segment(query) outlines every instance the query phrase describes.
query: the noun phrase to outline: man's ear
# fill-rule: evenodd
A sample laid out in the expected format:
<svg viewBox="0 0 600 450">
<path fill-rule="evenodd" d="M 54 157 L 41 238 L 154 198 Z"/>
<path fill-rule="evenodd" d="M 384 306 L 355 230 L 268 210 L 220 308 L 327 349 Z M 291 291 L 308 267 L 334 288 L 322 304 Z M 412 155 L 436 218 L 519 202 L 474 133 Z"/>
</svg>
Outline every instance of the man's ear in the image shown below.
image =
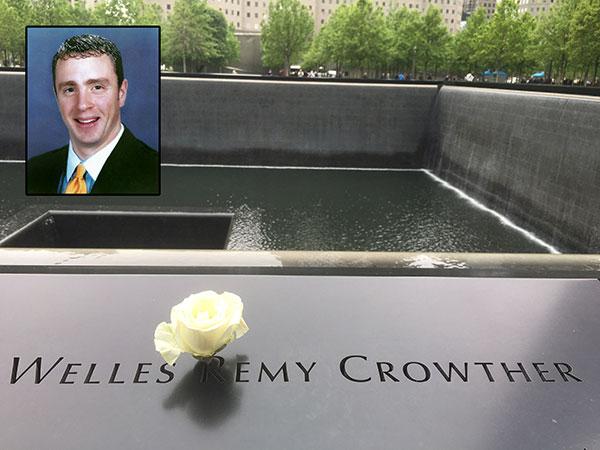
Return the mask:
<svg viewBox="0 0 600 450">
<path fill-rule="evenodd" d="M 128 83 L 127 79 L 123 79 L 123 80 L 119 89 L 119 107 L 123 107 L 125 104 L 127 93 Z"/>
</svg>

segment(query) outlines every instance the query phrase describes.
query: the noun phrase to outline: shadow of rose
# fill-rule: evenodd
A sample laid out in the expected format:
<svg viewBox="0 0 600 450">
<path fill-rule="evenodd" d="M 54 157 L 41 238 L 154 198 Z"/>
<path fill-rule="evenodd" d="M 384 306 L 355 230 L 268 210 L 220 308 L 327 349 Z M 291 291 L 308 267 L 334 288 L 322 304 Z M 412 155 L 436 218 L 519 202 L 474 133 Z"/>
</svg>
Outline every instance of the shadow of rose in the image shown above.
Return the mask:
<svg viewBox="0 0 600 450">
<path fill-rule="evenodd" d="M 215 356 L 208 360 L 199 360 L 195 365 L 181 380 L 174 388 L 170 395 L 163 402 L 163 407 L 168 410 L 175 408 L 184 408 L 190 418 L 203 427 L 217 427 L 234 414 L 239 407 L 241 396 L 241 389 L 234 380 L 235 367 L 237 362 L 249 360 L 246 355 L 236 355 L 236 358 L 228 361 L 219 356 Z"/>
</svg>

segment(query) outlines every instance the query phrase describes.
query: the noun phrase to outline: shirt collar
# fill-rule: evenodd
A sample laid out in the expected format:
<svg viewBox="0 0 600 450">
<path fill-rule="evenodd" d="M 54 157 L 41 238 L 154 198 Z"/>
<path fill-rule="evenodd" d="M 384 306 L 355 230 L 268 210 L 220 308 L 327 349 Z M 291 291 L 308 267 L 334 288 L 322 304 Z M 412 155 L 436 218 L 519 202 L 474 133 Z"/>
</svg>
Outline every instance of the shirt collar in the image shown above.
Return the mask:
<svg viewBox="0 0 600 450">
<path fill-rule="evenodd" d="M 71 141 L 69 141 L 69 145 L 66 172 L 66 179 L 69 180 L 72 176 L 77 166 L 82 163 L 90 177 L 95 181 L 100 173 L 106 161 L 116 146 L 124 131 L 124 127 L 122 123 L 118 135 L 104 147 L 86 160 L 82 161 L 75 152 Z"/>
</svg>

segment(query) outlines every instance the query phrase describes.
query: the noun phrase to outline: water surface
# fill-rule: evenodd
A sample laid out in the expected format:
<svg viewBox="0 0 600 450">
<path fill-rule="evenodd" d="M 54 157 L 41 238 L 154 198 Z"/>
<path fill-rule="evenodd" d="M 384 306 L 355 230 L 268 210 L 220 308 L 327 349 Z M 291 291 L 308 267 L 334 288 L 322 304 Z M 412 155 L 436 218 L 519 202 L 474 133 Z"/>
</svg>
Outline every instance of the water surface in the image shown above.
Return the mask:
<svg viewBox="0 0 600 450">
<path fill-rule="evenodd" d="M 468 252 L 548 252 L 545 248 L 517 231 L 505 225 L 496 217 L 474 206 L 421 171 L 272 169 L 263 168 L 181 167 L 166 166 L 162 168 L 162 195 L 154 197 L 37 197 L 24 195 L 24 164 L 4 164 L 0 165 L 0 188 L 4 193 L 0 199 L 0 239 L 48 209 L 79 209 L 231 212 L 235 214 L 228 248 L 243 250 L 326 250 Z"/>
</svg>

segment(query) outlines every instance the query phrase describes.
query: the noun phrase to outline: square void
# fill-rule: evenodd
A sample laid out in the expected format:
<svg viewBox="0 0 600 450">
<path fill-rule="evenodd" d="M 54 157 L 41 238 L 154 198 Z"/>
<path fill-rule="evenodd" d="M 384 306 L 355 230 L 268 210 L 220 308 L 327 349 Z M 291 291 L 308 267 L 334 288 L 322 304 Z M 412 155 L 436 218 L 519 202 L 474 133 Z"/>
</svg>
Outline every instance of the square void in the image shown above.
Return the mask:
<svg viewBox="0 0 600 450">
<path fill-rule="evenodd" d="M 228 241 L 233 214 L 209 213 L 172 213 L 102 211 L 48 211 L 12 235 L 0 242 L 0 247 L 39 248 L 104 248 L 137 249 L 225 249 Z"/>
</svg>

